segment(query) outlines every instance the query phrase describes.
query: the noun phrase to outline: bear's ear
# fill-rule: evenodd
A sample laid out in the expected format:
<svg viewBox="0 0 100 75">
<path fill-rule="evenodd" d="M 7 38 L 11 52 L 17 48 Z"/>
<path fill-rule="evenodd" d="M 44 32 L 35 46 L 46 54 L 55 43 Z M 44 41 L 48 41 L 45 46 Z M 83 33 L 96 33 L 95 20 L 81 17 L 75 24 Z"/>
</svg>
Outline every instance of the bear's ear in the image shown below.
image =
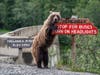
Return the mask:
<svg viewBox="0 0 100 75">
<path fill-rule="evenodd" d="M 50 13 L 50 14 L 54 11 L 49 11 Z"/>
</svg>

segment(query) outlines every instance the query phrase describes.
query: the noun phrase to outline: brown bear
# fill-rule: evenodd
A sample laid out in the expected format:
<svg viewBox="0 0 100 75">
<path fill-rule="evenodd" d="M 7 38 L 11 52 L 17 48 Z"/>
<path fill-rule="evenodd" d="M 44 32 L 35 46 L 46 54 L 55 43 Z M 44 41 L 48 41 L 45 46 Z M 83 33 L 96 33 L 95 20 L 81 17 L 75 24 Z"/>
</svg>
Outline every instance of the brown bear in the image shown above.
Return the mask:
<svg viewBox="0 0 100 75">
<path fill-rule="evenodd" d="M 38 33 L 34 38 L 32 46 L 32 55 L 34 60 L 34 64 L 36 64 L 38 68 L 42 68 L 42 62 L 44 67 L 44 68 L 48 68 L 48 46 L 49 48 L 52 43 L 56 35 L 52 34 L 52 31 L 56 29 L 57 27 L 55 24 L 60 21 L 61 18 L 60 13 L 61 12 L 50 12 L 50 14 L 46 20 L 45 20 L 43 25 L 39 32 Z"/>
</svg>

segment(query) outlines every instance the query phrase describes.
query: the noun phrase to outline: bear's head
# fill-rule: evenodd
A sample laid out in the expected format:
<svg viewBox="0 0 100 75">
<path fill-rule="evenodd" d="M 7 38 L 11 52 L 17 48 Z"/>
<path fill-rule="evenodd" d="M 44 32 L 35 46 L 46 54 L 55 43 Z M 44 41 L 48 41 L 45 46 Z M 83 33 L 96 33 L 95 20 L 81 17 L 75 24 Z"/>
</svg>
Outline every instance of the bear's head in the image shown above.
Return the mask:
<svg viewBox="0 0 100 75">
<path fill-rule="evenodd" d="M 51 22 L 54 24 L 55 23 L 59 22 L 61 18 L 60 12 L 56 12 L 50 11 L 50 14 L 48 18 L 50 21 Z"/>
</svg>

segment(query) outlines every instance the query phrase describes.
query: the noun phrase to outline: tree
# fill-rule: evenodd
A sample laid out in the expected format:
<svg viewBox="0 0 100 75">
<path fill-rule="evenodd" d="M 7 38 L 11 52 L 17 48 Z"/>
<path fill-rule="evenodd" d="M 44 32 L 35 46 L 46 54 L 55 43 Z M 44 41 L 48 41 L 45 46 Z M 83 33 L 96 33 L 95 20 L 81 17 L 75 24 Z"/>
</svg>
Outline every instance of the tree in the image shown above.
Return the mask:
<svg viewBox="0 0 100 75">
<path fill-rule="evenodd" d="M 4 24 L 5 25 L 6 13 L 6 8 L 4 4 L 4 3 L 1 2 L 0 5 L 0 28 L 3 28 Z"/>
<path fill-rule="evenodd" d="M 100 16 L 99 12 L 100 14 L 100 9 L 97 7 L 100 7 L 100 0 L 79 0 L 79 2 L 75 9 L 73 10 L 76 14 L 77 15 L 80 17 L 85 17 L 90 19 L 94 24 L 95 25 L 99 28 L 100 28 L 100 24 L 99 26 L 100 23 L 99 18 L 100 20 Z"/>
</svg>

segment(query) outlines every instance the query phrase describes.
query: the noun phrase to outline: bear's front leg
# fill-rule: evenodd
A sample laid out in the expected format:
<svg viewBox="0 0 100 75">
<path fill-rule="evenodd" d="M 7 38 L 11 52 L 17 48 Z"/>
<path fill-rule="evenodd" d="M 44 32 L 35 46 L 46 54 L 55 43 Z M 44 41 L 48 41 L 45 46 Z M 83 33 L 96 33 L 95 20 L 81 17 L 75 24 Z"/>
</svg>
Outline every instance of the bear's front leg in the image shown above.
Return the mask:
<svg viewBox="0 0 100 75">
<path fill-rule="evenodd" d="M 38 68 L 42 68 L 42 63 L 43 57 L 43 53 L 41 49 L 39 49 L 37 59 L 37 66 Z"/>
<path fill-rule="evenodd" d="M 46 49 L 43 53 L 43 64 L 44 68 L 48 68 L 48 59 L 49 61 L 48 55 L 48 51 Z"/>
</svg>

